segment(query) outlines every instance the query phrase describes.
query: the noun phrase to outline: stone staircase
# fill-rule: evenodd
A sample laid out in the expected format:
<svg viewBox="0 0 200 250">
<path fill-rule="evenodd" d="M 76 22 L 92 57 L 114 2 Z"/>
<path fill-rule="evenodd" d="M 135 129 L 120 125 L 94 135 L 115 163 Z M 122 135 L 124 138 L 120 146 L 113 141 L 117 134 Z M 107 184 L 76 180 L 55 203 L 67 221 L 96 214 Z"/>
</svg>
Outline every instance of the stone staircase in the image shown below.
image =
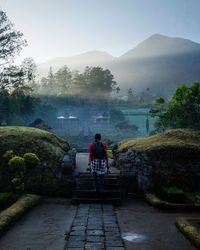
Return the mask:
<svg viewBox="0 0 200 250">
<path fill-rule="evenodd" d="M 76 184 L 75 185 L 75 189 L 72 201 L 74 205 L 75 204 L 78 204 L 86 202 L 87 203 L 109 203 L 117 205 L 121 205 L 121 201 L 120 180 L 120 175 L 116 174 L 109 174 L 105 175 L 104 180 L 104 192 L 101 194 L 97 193 L 95 187 L 95 183 L 93 175 L 89 173 L 79 173 L 75 180 Z"/>
</svg>

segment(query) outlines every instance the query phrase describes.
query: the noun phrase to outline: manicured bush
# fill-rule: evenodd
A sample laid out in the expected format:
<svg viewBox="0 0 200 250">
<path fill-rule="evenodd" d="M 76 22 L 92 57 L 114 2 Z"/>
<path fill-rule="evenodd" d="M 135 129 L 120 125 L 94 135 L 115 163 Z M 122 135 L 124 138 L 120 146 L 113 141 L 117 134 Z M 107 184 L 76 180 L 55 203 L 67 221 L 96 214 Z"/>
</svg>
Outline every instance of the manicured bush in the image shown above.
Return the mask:
<svg viewBox="0 0 200 250">
<path fill-rule="evenodd" d="M 3 154 L 3 158 L 8 159 L 6 160 L 10 160 L 14 155 L 13 150 L 8 150 Z"/>
<path fill-rule="evenodd" d="M 25 161 L 25 165 L 27 169 L 31 169 L 35 167 L 39 164 L 40 161 L 36 154 L 32 153 L 25 153 L 23 157 Z"/>
<path fill-rule="evenodd" d="M 9 167 L 13 170 L 19 171 L 23 171 L 25 167 L 25 161 L 23 157 L 17 156 L 15 156 L 11 158 L 8 163 Z"/>
<path fill-rule="evenodd" d="M 20 192 L 24 190 L 24 186 L 20 178 L 14 177 L 16 178 L 14 178 L 11 180 L 14 191 L 15 190 Z"/>
</svg>

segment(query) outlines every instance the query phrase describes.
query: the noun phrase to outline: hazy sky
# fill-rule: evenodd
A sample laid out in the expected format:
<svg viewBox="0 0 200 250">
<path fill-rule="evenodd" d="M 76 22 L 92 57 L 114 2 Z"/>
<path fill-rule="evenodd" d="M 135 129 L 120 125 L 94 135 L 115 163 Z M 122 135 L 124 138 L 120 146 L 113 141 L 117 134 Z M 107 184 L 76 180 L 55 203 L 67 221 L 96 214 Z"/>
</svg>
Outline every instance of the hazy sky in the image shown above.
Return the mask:
<svg viewBox="0 0 200 250">
<path fill-rule="evenodd" d="M 23 57 L 32 56 L 38 63 L 54 57 L 67 56 L 82 53 L 91 50 L 97 50 L 106 51 L 115 56 L 121 55 L 154 33 L 160 33 L 164 35 L 171 36 L 183 37 L 200 43 L 200 17 L 199 13 L 200 7 L 200 0 L 104 0 L 0 0 L 0 7 L 6 12 L 11 21 L 15 24 L 15 28 L 23 32 L 28 42 L 28 47 L 24 49 L 21 55 Z"/>
</svg>

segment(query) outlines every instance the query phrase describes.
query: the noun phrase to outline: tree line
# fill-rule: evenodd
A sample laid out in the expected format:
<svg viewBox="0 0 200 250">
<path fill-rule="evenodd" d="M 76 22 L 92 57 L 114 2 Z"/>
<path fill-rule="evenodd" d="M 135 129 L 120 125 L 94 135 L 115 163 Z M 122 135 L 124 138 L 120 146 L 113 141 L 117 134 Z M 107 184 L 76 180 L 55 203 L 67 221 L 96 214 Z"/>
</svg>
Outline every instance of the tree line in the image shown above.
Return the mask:
<svg viewBox="0 0 200 250">
<path fill-rule="evenodd" d="M 102 98 L 106 99 L 111 97 L 112 91 L 119 91 L 119 87 L 118 87 L 113 75 L 112 74 L 109 69 L 104 69 L 100 67 L 85 67 L 83 74 L 78 71 L 71 71 L 67 66 L 63 66 L 56 72 L 54 74 L 51 67 L 47 76 L 42 78 L 38 86 L 37 93 L 41 95 L 60 96 L 73 96 L 73 95 L 91 99 Z"/>
</svg>

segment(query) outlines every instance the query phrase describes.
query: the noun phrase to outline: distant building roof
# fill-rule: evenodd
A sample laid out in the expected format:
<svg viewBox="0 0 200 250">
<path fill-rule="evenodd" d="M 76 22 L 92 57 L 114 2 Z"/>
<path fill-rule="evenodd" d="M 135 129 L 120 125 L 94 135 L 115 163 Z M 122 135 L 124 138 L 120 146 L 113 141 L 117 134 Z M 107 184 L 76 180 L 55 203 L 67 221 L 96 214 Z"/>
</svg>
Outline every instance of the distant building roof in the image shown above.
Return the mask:
<svg viewBox="0 0 200 250">
<path fill-rule="evenodd" d="M 63 116 L 58 116 L 57 119 L 62 119 L 60 120 L 65 119 L 67 118 Z"/>
</svg>

